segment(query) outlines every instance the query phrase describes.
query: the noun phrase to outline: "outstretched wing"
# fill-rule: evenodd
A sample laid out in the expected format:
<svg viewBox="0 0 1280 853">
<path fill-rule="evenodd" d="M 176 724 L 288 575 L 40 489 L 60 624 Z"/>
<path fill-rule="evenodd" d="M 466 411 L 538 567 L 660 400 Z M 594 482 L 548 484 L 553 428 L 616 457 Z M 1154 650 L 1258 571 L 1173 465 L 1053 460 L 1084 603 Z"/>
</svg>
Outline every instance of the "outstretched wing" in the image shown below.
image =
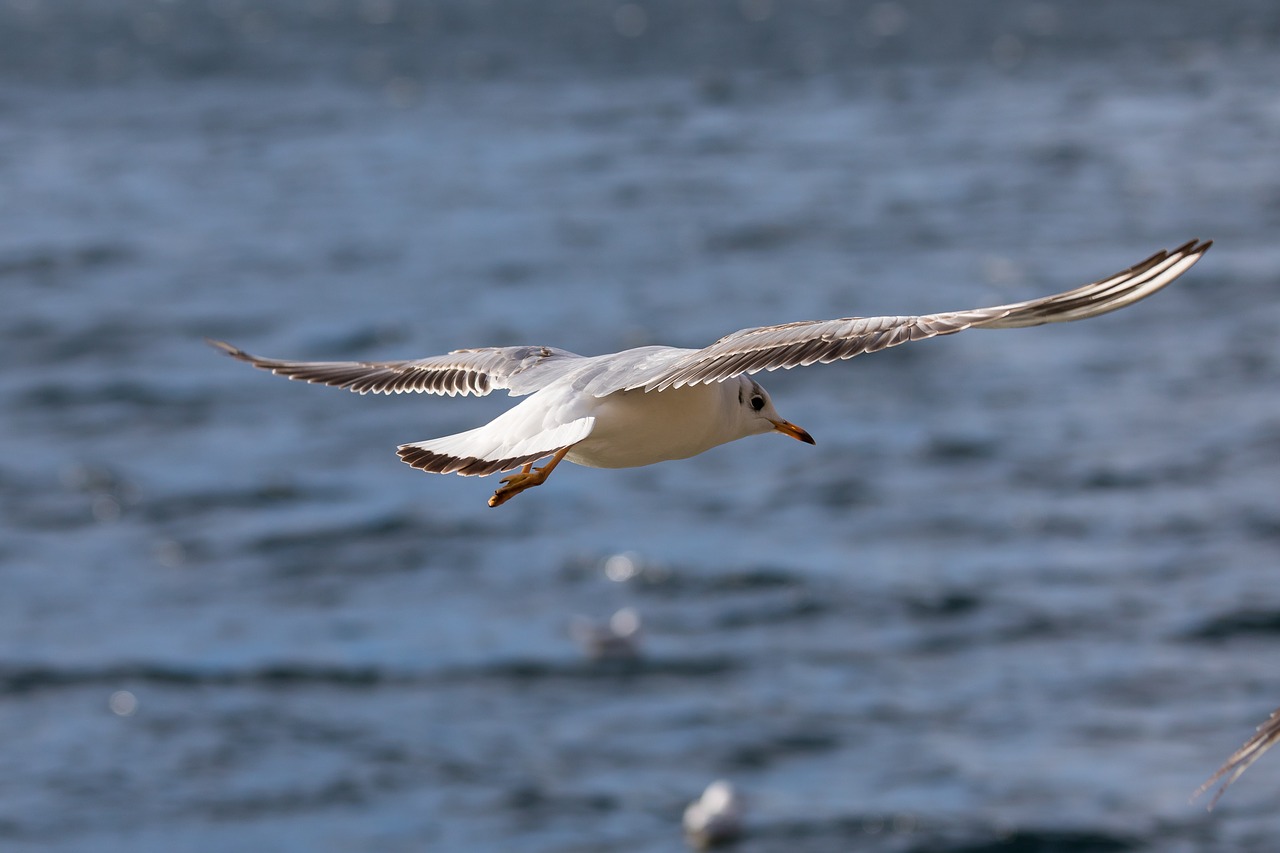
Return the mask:
<svg viewBox="0 0 1280 853">
<path fill-rule="evenodd" d="M 361 394 L 421 392 L 448 396 L 463 395 L 485 396 L 495 389 L 508 389 L 513 396 L 532 393 L 560 374 L 545 367 L 582 358 L 575 354 L 555 348 L 535 346 L 469 349 L 415 360 L 376 362 L 298 362 L 265 358 L 253 355 L 222 341 L 207 339 L 210 344 L 237 359 L 286 378 L 347 389 Z"/>
<path fill-rule="evenodd" d="M 1067 292 L 1027 301 L 993 307 L 918 316 L 853 317 L 821 321 L 809 321 L 746 329 L 727 335 L 709 346 L 631 376 L 620 388 L 654 391 L 722 381 L 739 375 L 837 361 L 905 343 L 973 328 L 1014 328 L 1089 318 L 1122 308 L 1165 287 L 1196 263 L 1213 242 L 1193 240 L 1171 251 L 1162 251 L 1123 272 Z"/>
</svg>

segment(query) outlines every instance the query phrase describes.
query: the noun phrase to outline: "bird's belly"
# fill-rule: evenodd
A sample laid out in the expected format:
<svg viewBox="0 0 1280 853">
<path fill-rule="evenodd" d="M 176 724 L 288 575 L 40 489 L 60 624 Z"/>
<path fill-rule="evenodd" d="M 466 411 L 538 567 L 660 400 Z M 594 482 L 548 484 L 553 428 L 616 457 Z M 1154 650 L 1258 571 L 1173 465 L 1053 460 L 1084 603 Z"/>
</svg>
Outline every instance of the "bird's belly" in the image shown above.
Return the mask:
<svg viewBox="0 0 1280 853">
<path fill-rule="evenodd" d="M 602 398 L 594 414 L 596 422 L 591 434 L 573 447 L 565 457 L 568 461 L 588 467 L 605 468 L 635 467 L 694 456 L 728 440 L 720 427 L 720 400 L 724 390 L 718 385 L 701 385 L 657 392 L 623 391 Z"/>
</svg>

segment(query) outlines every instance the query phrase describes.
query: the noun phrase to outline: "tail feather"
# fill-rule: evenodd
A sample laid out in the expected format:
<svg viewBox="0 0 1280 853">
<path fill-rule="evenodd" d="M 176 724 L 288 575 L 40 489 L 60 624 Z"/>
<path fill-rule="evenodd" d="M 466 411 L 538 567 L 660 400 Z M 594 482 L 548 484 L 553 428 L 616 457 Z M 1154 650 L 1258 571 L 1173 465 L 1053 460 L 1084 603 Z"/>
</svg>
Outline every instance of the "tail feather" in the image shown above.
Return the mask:
<svg viewBox="0 0 1280 853">
<path fill-rule="evenodd" d="M 594 417 L 584 417 L 514 442 L 491 424 L 465 432 L 426 441 L 402 445 L 397 450 L 400 459 L 415 468 L 431 473 L 456 473 L 463 476 L 483 476 L 515 469 L 556 453 L 579 442 L 589 435 L 595 423 Z"/>
</svg>

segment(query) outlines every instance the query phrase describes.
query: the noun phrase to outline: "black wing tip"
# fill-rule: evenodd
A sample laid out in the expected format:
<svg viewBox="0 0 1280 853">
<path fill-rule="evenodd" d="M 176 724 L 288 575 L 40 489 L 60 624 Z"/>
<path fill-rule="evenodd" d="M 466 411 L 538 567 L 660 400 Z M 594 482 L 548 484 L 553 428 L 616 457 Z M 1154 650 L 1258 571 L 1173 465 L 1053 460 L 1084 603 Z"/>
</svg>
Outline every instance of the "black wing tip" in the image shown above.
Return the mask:
<svg viewBox="0 0 1280 853">
<path fill-rule="evenodd" d="M 1197 260 L 1214 244 L 1212 239 L 1202 241 L 1198 238 L 1194 238 L 1172 249 L 1162 249 L 1123 272 L 1134 274 L 1143 272 L 1171 258 L 1193 258 Z"/>
<path fill-rule="evenodd" d="M 1203 241 L 1198 238 L 1194 238 L 1170 251 L 1160 253 L 1167 257 L 1176 255 L 1191 256 L 1200 256 L 1207 252 L 1214 242 L 1211 238 Z"/>
<path fill-rule="evenodd" d="M 244 351 L 225 341 L 206 336 L 204 339 L 205 343 L 214 348 L 219 350 L 232 357 L 247 361 L 249 357 Z"/>
<path fill-rule="evenodd" d="M 225 341 L 208 337 L 205 337 L 205 342 L 216 349 L 237 360 L 266 369 L 268 360 L 247 352 Z"/>
<path fill-rule="evenodd" d="M 271 360 L 259 357 L 245 351 L 225 341 L 205 336 L 205 342 L 216 349 L 237 360 L 265 370 L 274 370 L 275 366 Z"/>
</svg>

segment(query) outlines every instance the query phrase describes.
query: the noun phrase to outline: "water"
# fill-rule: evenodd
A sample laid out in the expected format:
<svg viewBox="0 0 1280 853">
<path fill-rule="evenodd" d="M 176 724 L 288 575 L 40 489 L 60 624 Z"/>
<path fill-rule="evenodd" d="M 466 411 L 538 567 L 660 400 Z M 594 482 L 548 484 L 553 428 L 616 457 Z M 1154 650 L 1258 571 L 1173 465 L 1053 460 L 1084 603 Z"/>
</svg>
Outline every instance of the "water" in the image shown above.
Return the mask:
<svg viewBox="0 0 1280 853">
<path fill-rule="evenodd" d="M 1280 609 L 1280 352 L 1277 16 L 1268 4 L 1165 4 L 1155 22 L 1137 5 L 989 4 L 957 21 L 947 4 L 532 5 L 359 3 L 138 3 L 122 9 L 10 2 L 0 10 L 0 288 L 0 508 L 0 845 L 6 850 L 665 851 L 681 849 L 679 813 L 715 777 L 731 778 L 751 803 L 744 851 L 1272 850 L 1280 760 L 1260 761 L 1210 815 L 1186 798 L 1280 701 L 1274 665 Z M 739 327 L 809 317 L 943 310 L 1042 295 L 1106 274 L 1195 235 L 1219 241 L 1203 263 L 1167 292 L 1114 316 L 1074 326 L 960 335 L 838 365 L 764 377 L 783 415 L 815 434 L 817 447 L 760 437 L 683 462 L 620 472 L 561 467 L 546 485 L 491 511 L 493 481 L 418 475 L 395 459 L 395 445 L 469 428 L 503 409 L 508 399 L 361 398 L 263 376 L 204 347 L 205 334 L 281 358 L 399 358 L 483 344 L 549 343 L 587 354 L 652 342 L 697 346 Z M 601 621 L 625 606 L 643 619 L 642 655 L 634 661 L 589 661 L 570 638 L 575 614 Z"/>
</svg>

